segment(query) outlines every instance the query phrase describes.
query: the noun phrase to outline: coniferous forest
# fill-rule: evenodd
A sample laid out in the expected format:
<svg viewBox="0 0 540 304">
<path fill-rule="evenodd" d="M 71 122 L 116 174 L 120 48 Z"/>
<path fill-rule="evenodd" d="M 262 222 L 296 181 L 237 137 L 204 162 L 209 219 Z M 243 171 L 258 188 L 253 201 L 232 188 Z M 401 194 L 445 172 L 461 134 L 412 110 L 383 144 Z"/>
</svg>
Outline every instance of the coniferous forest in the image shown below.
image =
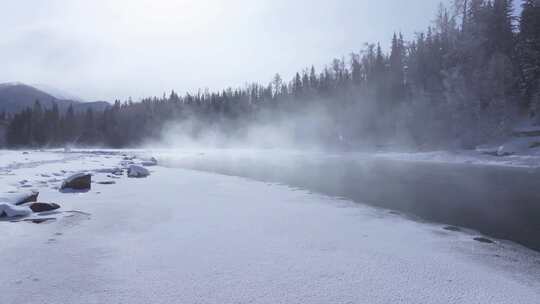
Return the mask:
<svg viewBox="0 0 540 304">
<path fill-rule="evenodd" d="M 334 60 L 320 71 L 311 66 L 297 73 L 289 82 L 278 74 L 266 85 L 254 83 L 238 89 L 230 88 L 217 92 L 205 90 L 180 95 L 173 91 L 160 97 L 145 98 L 140 102 L 118 101 L 102 112 L 89 110 L 79 113 L 70 108 L 64 112 L 56 106 L 44 109 L 38 100 L 34 106 L 14 115 L 1 114 L 8 121 L 7 142 L 9 147 L 51 147 L 68 145 L 122 147 L 136 146 L 151 139 L 158 140 L 166 133 L 184 133 L 195 139 L 213 133 L 223 145 L 229 140 L 249 137 L 252 126 L 271 128 L 288 136 L 298 144 L 322 143 L 327 147 L 342 148 L 395 144 L 421 148 L 435 148 L 439 147 L 468 148 L 506 136 L 517 121 L 525 117 L 540 122 L 540 0 L 524 0 L 520 12 L 514 12 L 512 0 L 456 0 L 451 7 L 441 7 L 431 27 L 407 41 L 400 32 L 391 36 L 391 49 L 387 52 L 378 44 L 367 44 L 358 52 Z"/>
</svg>

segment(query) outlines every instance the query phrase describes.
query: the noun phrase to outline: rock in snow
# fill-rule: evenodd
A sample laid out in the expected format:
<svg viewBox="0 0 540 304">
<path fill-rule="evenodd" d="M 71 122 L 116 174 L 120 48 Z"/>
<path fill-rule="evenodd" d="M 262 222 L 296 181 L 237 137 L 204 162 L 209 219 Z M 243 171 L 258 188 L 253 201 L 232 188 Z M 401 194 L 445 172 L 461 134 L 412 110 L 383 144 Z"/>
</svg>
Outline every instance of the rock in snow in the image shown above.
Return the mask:
<svg viewBox="0 0 540 304">
<path fill-rule="evenodd" d="M 16 193 L 0 194 L 0 200 L 1 202 L 5 202 L 17 205 L 19 205 L 30 202 L 36 202 L 39 194 L 39 192 L 35 191 L 23 191 L 25 192 Z"/>
<path fill-rule="evenodd" d="M 142 161 L 141 164 L 144 166 L 156 166 L 158 163 L 156 158 L 152 157 L 150 159 Z"/>
<path fill-rule="evenodd" d="M 18 206 L 8 203 L 0 203 L 0 217 L 7 217 L 9 218 L 21 216 L 26 216 L 30 215 L 32 212 L 31 208 Z"/>
<path fill-rule="evenodd" d="M 528 137 L 524 138 L 519 138 L 513 139 L 500 146 L 497 152 L 498 156 L 505 156 L 517 154 L 521 153 L 525 153 L 531 148 L 538 146 L 538 142 L 540 142 L 540 138 L 536 137 Z"/>
<path fill-rule="evenodd" d="M 89 189 L 91 188 L 91 174 L 83 173 L 77 173 L 65 179 L 61 186 L 61 189 L 74 189 L 78 190 Z"/>
<path fill-rule="evenodd" d="M 97 184 L 104 185 L 112 185 L 116 183 L 115 181 L 99 181 L 101 182 L 97 182 Z"/>
<path fill-rule="evenodd" d="M 33 203 L 28 207 L 34 212 L 43 212 L 55 210 L 60 208 L 61 207 L 57 204 L 53 203 L 49 203 L 37 202 L 38 203 Z"/>
<path fill-rule="evenodd" d="M 130 165 L 128 169 L 128 177 L 136 178 L 140 178 L 149 176 L 150 174 L 150 172 L 145 168 L 140 166 L 134 165 Z"/>
</svg>

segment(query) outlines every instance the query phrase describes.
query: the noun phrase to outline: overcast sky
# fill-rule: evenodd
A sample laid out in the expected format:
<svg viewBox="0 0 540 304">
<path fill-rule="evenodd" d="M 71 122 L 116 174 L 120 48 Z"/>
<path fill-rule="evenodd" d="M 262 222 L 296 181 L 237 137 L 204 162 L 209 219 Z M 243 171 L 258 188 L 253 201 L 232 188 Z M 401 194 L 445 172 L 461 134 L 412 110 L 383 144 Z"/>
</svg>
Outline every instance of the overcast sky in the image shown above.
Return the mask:
<svg viewBox="0 0 540 304">
<path fill-rule="evenodd" d="M 287 79 L 296 71 L 313 64 L 319 69 L 331 60 L 361 49 L 365 42 L 381 42 L 387 46 L 394 31 L 402 31 L 408 39 L 413 37 L 414 32 L 425 29 L 433 20 L 439 1 L 434 0 L 176 0 L 18 0 L 3 2 L 0 11 L 0 82 L 20 81 L 31 84 L 46 84 L 69 92 L 88 100 L 110 100 L 159 95 L 172 89 L 182 93 L 202 88 L 218 89 L 229 86 L 241 86 L 248 81 L 268 82 L 277 71 Z"/>
</svg>

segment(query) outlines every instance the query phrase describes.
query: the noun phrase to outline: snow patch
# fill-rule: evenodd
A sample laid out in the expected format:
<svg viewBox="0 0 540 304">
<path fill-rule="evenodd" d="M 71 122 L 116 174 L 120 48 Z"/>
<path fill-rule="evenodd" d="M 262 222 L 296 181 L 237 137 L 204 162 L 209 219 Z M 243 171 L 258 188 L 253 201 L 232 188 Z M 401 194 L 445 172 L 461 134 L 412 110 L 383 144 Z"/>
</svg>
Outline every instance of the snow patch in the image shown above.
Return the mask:
<svg viewBox="0 0 540 304">
<path fill-rule="evenodd" d="M 30 208 L 17 206 L 9 203 L 0 203 L 0 217 L 5 216 L 9 218 L 17 217 L 26 216 L 30 215 L 32 212 Z"/>
</svg>

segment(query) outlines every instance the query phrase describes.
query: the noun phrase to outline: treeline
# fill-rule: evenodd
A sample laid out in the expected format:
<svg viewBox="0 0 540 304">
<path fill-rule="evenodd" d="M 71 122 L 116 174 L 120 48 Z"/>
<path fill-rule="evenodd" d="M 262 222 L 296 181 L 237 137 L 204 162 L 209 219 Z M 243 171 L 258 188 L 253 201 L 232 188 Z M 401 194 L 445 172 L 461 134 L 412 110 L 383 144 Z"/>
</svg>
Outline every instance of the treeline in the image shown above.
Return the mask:
<svg viewBox="0 0 540 304">
<path fill-rule="evenodd" d="M 323 143 L 329 146 L 355 147 L 360 145 L 399 144 L 427 147 L 449 146 L 467 148 L 506 135 L 517 120 L 526 116 L 540 121 L 540 3 L 536 0 L 524 0 L 519 18 L 514 17 L 512 0 L 456 0 L 451 8 L 441 7 L 432 26 L 411 41 L 406 41 L 400 33 L 394 34 L 390 53 L 385 53 L 379 44 L 366 45 L 364 49 L 345 58 L 336 59 L 321 71 L 311 67 L 297 73 L 290 82 L 285 82 L 278 73 L 268 85 L 253 84 L 243 88 L 211 92 L 206 90 L 180 96 L 173 91 L 169 96 L 147 98 L 139 102 L 118 102 L 103 112 L 74 113 L 72 108 L 65 113 L 59 113 L 57 107 L 42 109 L 38 101 L 33 108 L 9 118 L 8 141 L 9 146 L 53 146 L 71 144 L 122 147 L 139 144 L 148 139 L 158 139 L 165 133 L 177 132 L 196 138 L 215 131 L 222 137 L 241 139 L 247 136 L 251 126 L 269 126 L 287 133 L 294 141 Z M 179 127 L 172 129 L 171 122 L 177 122 Z"/>
</svg>

